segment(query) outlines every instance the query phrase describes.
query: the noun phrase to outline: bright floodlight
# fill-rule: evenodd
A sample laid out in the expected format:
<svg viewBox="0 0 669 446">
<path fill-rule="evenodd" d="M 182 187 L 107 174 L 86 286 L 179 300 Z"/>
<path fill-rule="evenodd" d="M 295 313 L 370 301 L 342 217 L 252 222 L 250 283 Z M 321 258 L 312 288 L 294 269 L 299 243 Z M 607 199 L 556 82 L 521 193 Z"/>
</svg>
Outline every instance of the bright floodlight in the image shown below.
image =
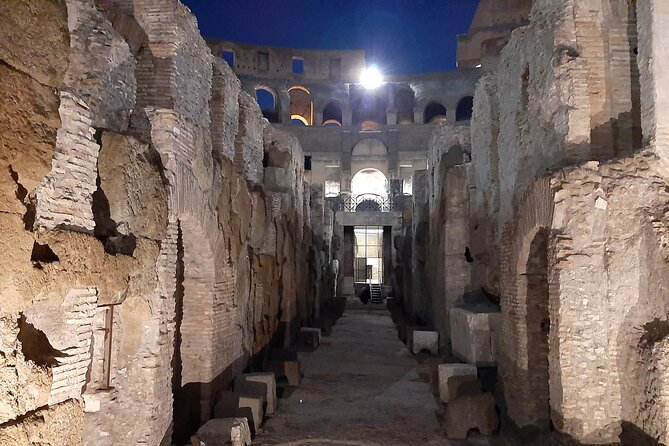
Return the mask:
<svg viewBox="0 0 669 446">
<path fill-rule="evenodd" d="M 363 72 L 361 78 L 361 84 L 367 89 L 375 89 L 381 86 L 383 82 L 383 77 L 381 73 L 378 68 L 374 65 L 372 65 Z"/>
</svg>

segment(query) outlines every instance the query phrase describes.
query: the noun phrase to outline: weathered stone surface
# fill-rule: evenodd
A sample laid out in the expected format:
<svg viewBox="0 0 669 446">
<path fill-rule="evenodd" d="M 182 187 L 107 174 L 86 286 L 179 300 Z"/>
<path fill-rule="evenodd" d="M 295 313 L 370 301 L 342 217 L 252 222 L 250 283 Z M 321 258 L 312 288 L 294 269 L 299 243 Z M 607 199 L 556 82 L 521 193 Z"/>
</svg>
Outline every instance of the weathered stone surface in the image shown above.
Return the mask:
<svg viewBox="0 0 669 446">
<path fill-rule="evenodd" d="M 477 370 L 476 366 L 468 364 L 452 363 L 438 364 L 439 390 L 439 397 L 442 402 L 447 403 L 451 400 L 452 396 L 449 392 L 448 381 L 452 376 L 477 376 Z"/>
<path fill-rule="evenodd" d="M 236 382 L 243 381 L 263 383 L 266 389 L 266 396 L 267 404 L 265 413 L 268 415 L 273 415 L 277 408 L 276 379 L 275 374 L 270 372 L 266 373 L 260 372 L 254 373 L 245 373 L 238 377 Z"/>
<path fill-rule="evenodd" d="M 412 353 L 417 354 L 424 350 L 429 352 L 434 355 L 437 355 L 439 352 L 439 333 L 436 331 L 413 330 L 412 341 Z"/>
<path fill-rule="evenodd" d="M 461 360 L 477 366 L 495 366 L 497 362 L 496 340 L 499 334 L 500 311 L 487 307 L 477 307 L 471 306 L 454 308 L 450 311 L 450 318 L 453 354 Z"/>
<path fill-rule="evenodd" d="M 468 375 L 455 375 L 448 378 L 447 383 L 449 396 L 451 401 L 461 396 L 467 396 L 482 393 L 482 387 L 480 382 L 476 376 Z"/>
<path fill-rule="evenodd" d="M 225 391 L 219 393 L 216 398 L 216 402 L 214 406 L 214 418 L 233 418 L 244 417 L 248 422 L 251 432 L 255 433 L 262 424 L 264 414 L 263 405 L 263 397 L 243 396 L 235 392 Z"/>
<path fill-rule="evenodd" d="M 227 445 L 238 446 L 247 446 L 251 444 L 251 433 L 247 418 L 215 418 L 204 424 L 191 439 L 192 446 L 223 446 Z"/>
<path fill-rule="evenodd" d="M 298 337 L 298 343 L 302 345 L 307 347 L 316 348 L 320 345 L 321 341 L 321 328 L 301 327 Z"/>
<path fill-rule="evenodd" d="M 450 401 L 446 408 L 445 421 L 445 428 L 447 437 L 451 439 L 464 440 L 468 438 L 468 432 L 472 429 L 478 429 L 480 433 L 486 436 L 490 436 L 494 434 L 498 428 L 499 424 L 499 420 L 495 409 L 494 398 L 489 392 L 476 395 L 461 396 Z"/>
</svg>

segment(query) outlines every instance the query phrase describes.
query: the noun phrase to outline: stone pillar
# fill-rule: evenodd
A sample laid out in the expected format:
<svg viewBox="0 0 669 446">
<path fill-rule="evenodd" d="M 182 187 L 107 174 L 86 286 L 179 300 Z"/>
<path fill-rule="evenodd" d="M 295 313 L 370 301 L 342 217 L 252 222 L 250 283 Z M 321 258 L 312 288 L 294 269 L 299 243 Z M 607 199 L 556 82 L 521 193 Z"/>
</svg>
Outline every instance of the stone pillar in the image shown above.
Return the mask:
<svg viewBox="0 0 669 446">
<path fill-rule="evenodd" d="M 669 4 L 666 0 L 639 0 L 637 4 L 638 54 L 638 63 L 640 72 L 641 104 L 641 116 L 644 145 L 651 145 L 660 158 L 660 169 L 664 175 L 669 175 Z"/>
<path fill-rule="evenodd" d="M 389 111 L 386 115 L 387 115 L 387 125 L 397 125 L 397 112 L 393 112 Z"/>
<path fill-rule="evenodd" d="M 318 127 L 322 126 L 323 122 L 323 113 L 321 112 L 314 112 L 313 119 L 313 126 L 318 126 Z"/>
<path fill-rule="evenodd" d="M 352 126 L 352 110 L 349 108 L 345 108 L 342 112 L 342 126 Z"/>
</svg>

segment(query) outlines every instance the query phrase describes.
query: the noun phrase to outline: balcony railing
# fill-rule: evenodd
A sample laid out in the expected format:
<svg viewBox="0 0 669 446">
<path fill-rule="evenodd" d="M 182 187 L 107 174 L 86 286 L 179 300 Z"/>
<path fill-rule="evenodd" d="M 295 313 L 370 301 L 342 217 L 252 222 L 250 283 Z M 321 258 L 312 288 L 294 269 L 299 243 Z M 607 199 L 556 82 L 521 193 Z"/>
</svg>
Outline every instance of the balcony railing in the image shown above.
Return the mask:
<svg viewBox="0 0 669 446">
<path fill-rule="evenodd" d="M 393 200 L 391 197 L 368 193 L 354 196 L 352 195 L 340 195 L 338 198 L 338 204 L 337 209 L 346 212 L 381 212 L 402 211 L 402 204 L 401 200 Z"/>
</svg>

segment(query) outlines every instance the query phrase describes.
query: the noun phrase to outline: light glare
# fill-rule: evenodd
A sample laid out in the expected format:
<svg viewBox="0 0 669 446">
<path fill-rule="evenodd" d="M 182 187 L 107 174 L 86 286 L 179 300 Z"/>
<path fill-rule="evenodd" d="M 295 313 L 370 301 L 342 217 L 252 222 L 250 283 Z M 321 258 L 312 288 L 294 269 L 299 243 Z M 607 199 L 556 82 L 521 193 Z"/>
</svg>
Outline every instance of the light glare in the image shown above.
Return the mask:
<svg viewBox="0 0 669 446">
<path fill-rule="evenodd" d="M 383 77 L 381 73 L 378 68 L 374 64 L 364 71 L 361 77 L 361 83 L 365 89 L 375 89 L 381 86 L 383 82 Z"/>
</svg>

